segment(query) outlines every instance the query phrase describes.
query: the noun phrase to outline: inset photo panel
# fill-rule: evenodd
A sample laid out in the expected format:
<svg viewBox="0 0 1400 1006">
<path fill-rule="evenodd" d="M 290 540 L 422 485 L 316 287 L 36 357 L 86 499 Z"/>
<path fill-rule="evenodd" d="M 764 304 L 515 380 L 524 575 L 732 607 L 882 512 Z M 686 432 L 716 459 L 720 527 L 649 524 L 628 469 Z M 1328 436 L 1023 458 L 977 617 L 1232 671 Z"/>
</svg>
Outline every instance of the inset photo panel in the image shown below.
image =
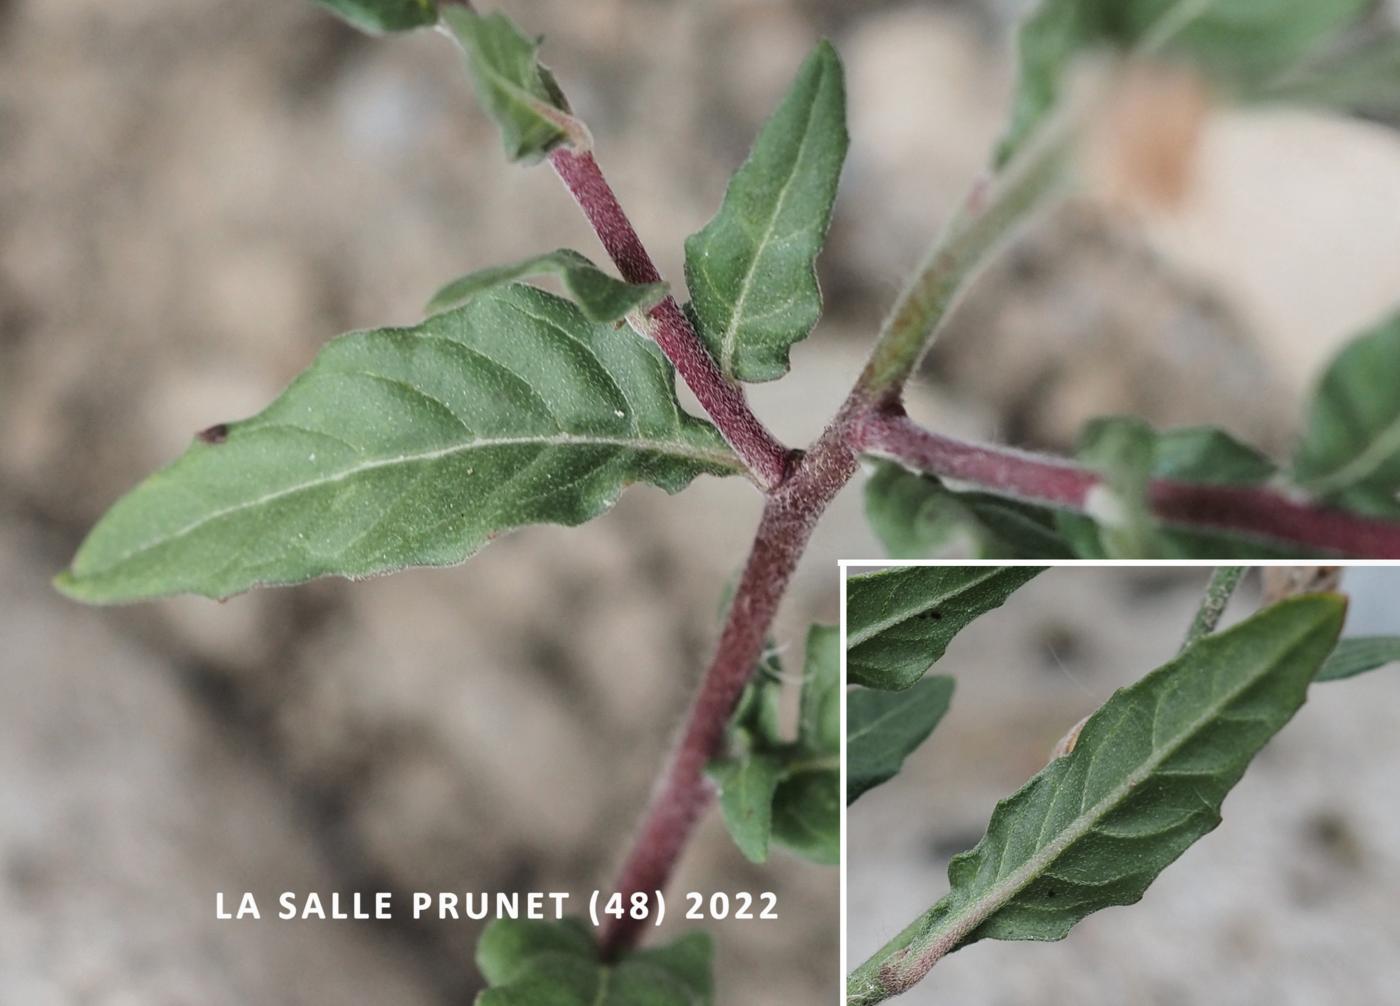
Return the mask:
<svg viewBox="0 0 1400 1006">
<path fill-rule="evenodd" d="M 1124 1003 L 1367 1004 L 1392 1001 L 1400 976 L 1400 790 L 1400 568 L 1389 566 L 843 564 L 842 644 L 846 686 L 845 965 L 847 1006 L 939 1004 L 1119 1006 Z"/>
</svg>

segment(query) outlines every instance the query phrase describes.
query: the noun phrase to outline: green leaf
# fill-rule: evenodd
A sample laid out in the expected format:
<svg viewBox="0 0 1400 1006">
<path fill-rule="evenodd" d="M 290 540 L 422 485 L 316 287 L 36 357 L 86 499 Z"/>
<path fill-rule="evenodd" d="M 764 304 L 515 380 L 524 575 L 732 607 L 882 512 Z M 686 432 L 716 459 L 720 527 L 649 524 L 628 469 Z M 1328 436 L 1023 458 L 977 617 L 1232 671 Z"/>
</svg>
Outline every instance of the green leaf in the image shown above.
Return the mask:
<svg viewBox="0 0 1400 1006">
<path fill-rule="evenodd" d="M 1321 105 L 1379 118 L 1400 119 L 1400 38 L 1393 32 L 1356 46 L 1343 47 L 1317 63 L 1274 83 L 1265 90 L 1265 96 L 1277 100 Z"/>
<path fill-rule="evenodd" d="M 948 710 L 954 688 L 954 679 L 946 676 L 928 676 L 917 682 L 909 689 L 897 692 L 852 688 L 847 695 L 847 780 L 846 801 L 848 805 L 869 790 L 891 779 L 900 771 L 906 758 L 929 736 Z"/>
<path fill-rule="evenodd" d="M 1400 314 L 1396 314 L 1350 343 L 1328 367 L 1312 399 L 1294 462 L 1294 476 L 1300 486 L 1323 499 L 1333 499 L 1356 489 L 1387 495 L 1393 500 L 1400 489 L 1400 349 Z"/>
<path fill-rule="evenodd" d="M 840 863 L 840 817 L 841 807 L 839 767 L 792 770 L 780 785 L 774 797 L 772 827 L 772 839 L 792 851 L 819 864 L 835 865 Z"/>
<path fill-rule="evenodd" d="M 1346 611 L 1343 597 L 1313 594 L 1280 602 L 1230 630 L 1203 638 L 1165 666 L 1117 693 L 1085 723 L 1072 752 L 1051 762 L 1022 789 L 998 805 L 977 847 L 954 858 L 949 866 L 950 893 L 879 952 L 874 970 L 868 962 L 852 976 L 851 987 L 868 990 L 871 981 L 897 983 L 902 976 L 921 976 L 920 965 L 979 939 L 1058 940 L 1080 919 L 1098 909 L 1137 902 L 1154 878 L 1198 839 L 1219 825 L 1221 804 L 1252 758 L 1303 704 L 1310 682 L 1335 644 Z"/>
<path fill-rule="evenodd" d="M 434 0 L 316 0 L 323 6 L 334 12 L 351 24 L 365 32 L 373 34 L 402 31 L 432 25 L 438 20 L 438 14 Z"/>
<path fill-rule="evenodd" d="M 780 378 L 789 368 L 789 348 L 809 334 L 821 314 L 821 299 L 814 264 L 824 242 L 847 144 L 843 71 L 833 47 L 823 41 L 805 63 L 780 106 L 761 131 L 749 157 L 732 178 L 717 216 L 686 241 L 685 275 L 692 299 L 692 313 L 705 341 L 726 374 L 747 382 Z"/>
<path fill-rule="evenodd" d="M 1340 33 L 1366 10 L 1370 0 L 1042 0 L 1023 24 L 1018 37 L 1019 80 L 1012 108 L 1011 125 L 996 154 L 998 165 L 1011 160 L 1058 105 L 1069 70 L 1079 56 L 1095 49 L 1152 51 L 1154 55 L 1191 63 L 1219 86 L 1244 99 L 1259 96 L 1273 79 L 1295 66 L 1305 56 Z"/>
<path fill-rule="evenodd" d="M 1317 681 L 1332 681 L 1350 678 L 1400 660 L 1400 637 L 1388 636 L 1344 637 L 1324 663 L 1316 678 Z"/>
<path fill-rule="evenodd" d="M 534 523 L 579 524 L 607 510 L 626 484 L 642 481 L 676 492 L 701 473 L 734 474 L 740 465 L 712 427 L 678 408 L 671 368 L 653 344 L 610 326 L 589 324 L 573 304 L 528 286 L 513 285 L 480 295 L 463 308 L 431 318 L 417 327 L 356 332 L 334 340 L 273 404 L 254 418 L 208 430 L 179 460 L 146 480 L 114 506 L 89 535 L 57 586 L 75 599 L 99 603 L 128 601 L 186 592 L 221 598 L 259 585 L 297 583 L 323 574 L 360 578 L 409 566 L 458 564 L 503 531 Z"/>
<path fill-rule="evenodd" d="M 798 745 L 809 753 L 839 755 L 841 738 L 840 723 L 841 690 L 840 683 L 840 632 L 837 626 L 814 625 L 809 630 L 806 642 L 803 684 L 800 699 Z"/>
<path fill-rule="evenodd" d="M 1205 425 L 1164 430 L 1155 434 L 1151 471 L 1152 476 L 1202 484 L 1260 484 L 1269 480 L 1277 471 L 1272 461 L 1255 449 L 1239 441 L 1223 430 Z"/>
<path fill-rule="evenodd" d="M 1074 555 L 1055 528 L 1053 511 L 982 493 L 951 492 L 937 478 L 908 471 L 896 463 L 881 460 L 865 486 L 866 517 L 891 558 L 910 559 L 929 557 L 947 548 L 959 533 L 972 538 L 978 558 L 1070 558 Z"/>
<path fill-rule="evenodd" d="M 744 856 L 756 864 L 767 860 L 771 832 L 774 796 L 785 769 L 782 759 L 774 753 L 759 751 L 735 759 L 723 761 L 711 767 L 710 774 L 720 789 L 720 805 L 726 827 Z"/>
<path fill-rule="evenodd" d="M 1099 522 L 1099 538 L 1107 559 L 1134 558 L 1154 554 L 1158 549 L 1153 518 L 1148 504 L 1147 489 L 1153 470 L 1155 439 L 1151 426 L 1137 419 L 1128 417 L 1108 417 L 1091 421 L 1082 432 L 1077 452 L 1079 459 L 1100 472 L 1105 483 L 1093 493 L 1108 493 L 1097 501 L 1098 512 L 1090 514 Z"/>
<path fill-rule="evenodd" d="M 479 15 L 462 6 L 452 5 L 442 10 L 442 17 L 462 46 L 478 98 L 500 128 L 506 153 L 512 161 L 535 162 L 556 146 L 569 140 L 571 130 L 579 128 L 552 77 L 537 61 L 538 40 L 527 37 L 502 13 Z"/>
<path fill-rule="evenodd" d="M 955 635 L 977 617 L 1001 605 L 1012 593 L 1043 570 L 1043 566 L 989 567 L 922 566 L 887 569 L 847 578 L 847 674 L 849 683 L 890 690 L 910 688 L 939 658 Z"/>
<path fill-rule="evenodd" d="M 1225 533 L 1196 531 L 1166 526 L 1155 520 L 1147 504 L 1148 479 L 1159 478 L 1209 485 L 1256 485 L 1267 481 L 1276 471 L 1274 464 L 1262 454 L 1220 430 L 1205 426 L 1156 431 L 1137 418 L 1109 417 L 1090 422 L 1081 440 L 1080 459 L 1105 473 L 1108 493 L 1091 498 L 1092 517 L 1060 512 L 1055 525 L 1078 557 L 1088 559 L 1127 558 L 1175 558 L 1246 559 L 1295 557 L 1295 552 L 1271 543 Z"/>
<path fill-rule="evenodd" d="M 781 669 L 770 651 L 741 698 L 729 726 L 726 756 L 711 763 L 707 771 L 720 790 L 720 805 L 726 826 L 742 853 L 753 862 L 766 862 L 771 839 L 816 862 L 831 863 L 830 835 L 839 835 L 839 805 L 829 821 L 831 802 L 824 788 L 834 773 L 839 788 L 840 729 L 839 631 L 836 627 L 816 625 L 809 629 L 796 742 L 784 742 L 778 734 L 776 701 Z"/>
<path fill-rule="evenodd" d="M 476 997 L 477 1006 L 710 1006 L 713 1000 L 711 969 L 712 947 L 708 934 L 693 932 L 666 946 L 635 951 L 613 964 L 602 963 L 592 937 L 582 923 L 572 919 L 557 922 L 499 919 L 488 924 L 477 946 L 477 964 L 491 987 Z"/>
<path fill-rule="evenodd" d="M 590 322 L 616 322 L 635 309 L 649 309 L 665 297 L 668 288 L 665 283 L 631 284 L 606 274 L 580 253 L 567 249 L 560 249 L 509 265 L 488 268 L 464 275 L 441 288 L 427 305 L 427 313 L 434 314 L 460 306 L 484 291 L 533 275 L 550 274 L 560 277 L 565 289 Z"/>
</svg>

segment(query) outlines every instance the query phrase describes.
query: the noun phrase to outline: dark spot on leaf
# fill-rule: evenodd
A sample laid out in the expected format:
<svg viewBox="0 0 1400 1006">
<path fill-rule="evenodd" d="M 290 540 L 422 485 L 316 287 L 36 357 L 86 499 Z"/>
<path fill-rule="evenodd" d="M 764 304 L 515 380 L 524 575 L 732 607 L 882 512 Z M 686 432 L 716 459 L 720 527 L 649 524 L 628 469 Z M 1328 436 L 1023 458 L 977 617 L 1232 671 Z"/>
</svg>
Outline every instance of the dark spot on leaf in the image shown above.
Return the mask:
<svg viewBox="0 0 1400 1006">
<path fill-rule="evenodd" d="M 1053 889 L 1047 889 L 1046 894 L 1047 898 L 1052 899 L 1056 898 L 1057 892 Z"/>
<path fill-rule="evenodd" d="M 923 620 L 928 621 L 940 621 L 943 616 L 941 612 L 936 609 L 922 613 L 919 617 Z"/>
<path fill-rule="evenodd" d="M 219 423 L 200 431 L 196 435 L 197 439 L 205 443 L 212 444 L 216 444 L 223 443 L 227 438 L 229 430 L 227 423 Z"/>
</svg>

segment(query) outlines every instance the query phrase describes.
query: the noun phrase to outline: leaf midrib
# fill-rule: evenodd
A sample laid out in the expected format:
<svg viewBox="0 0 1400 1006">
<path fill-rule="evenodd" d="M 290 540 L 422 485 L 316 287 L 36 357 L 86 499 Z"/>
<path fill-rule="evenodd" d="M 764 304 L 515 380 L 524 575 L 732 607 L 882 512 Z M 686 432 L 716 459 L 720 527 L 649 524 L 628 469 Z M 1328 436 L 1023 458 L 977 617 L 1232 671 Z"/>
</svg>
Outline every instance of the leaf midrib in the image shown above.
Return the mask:
<svg viewBox="0 0 1400 1006">
<path fill-rule="evenodd" d="M 848 652 L 887 630 L 912 619 L 921 612 L 946 602 L 967 590 L 985 583 L 1002 572 L 1004 567 L 986 567 L 988 572 L 976 579 L 964 582 L 955 588 L 913 608 L 903 610 L 898 614 L 890 616 L 864 628 L 848 632 L 847 648 Z"/>
<path fill-rule="evenodd" d="M 1086 812 L 1081 812 L 1076 819 L 1048 844 L 1002 881 L 994 882 L 987 893 L 972 901 L 964 912 L 950 917 L 956 924 L 946 924 L 930 931 L 920 943 L 924 948 L 937 941 L 926 937 L 956 935 L 959 941 L 967 936 L 1018 895 L 1076 842 L 1088 835 L 1097 824 L 1194 736 L 1222 714 L 1224 710 L 1276 668 L 1285 662 L 1294 651 L 1304 645 L 1312 631 L 1310 627 L 1290 642 L 1264 671 L 1249 678 L 1239 687 L 1230 692 L 1166 746 L 1156 751 L 1119 785 Z M 1154 708 L 1154 730 L 1157 713 Z"/>
<path fill-rule="evenodd" d="M 365 472 L 402 464 L 415 464 L 479 450 L 505 446 L 611 446 L 678 457 L 728 468 L 736 472 L 744 470 L 734 458 L 721 453 L 697 450 L 678 442 L 617 437 L 582 436 L 574 434 L 556 434 L 545 436 L 481 438 L 444 448 L 371 460 L 324 477 L 296 484 L 207 514 L 174 532 L 147 542 L 127 552 L 96 570 L 85 571 L 79 578 L 99 576 L 141 555 L 193 533 L 206 525 L 229 515 L 258 507 L 287 496 L 345 480 Z"/>
</svg>

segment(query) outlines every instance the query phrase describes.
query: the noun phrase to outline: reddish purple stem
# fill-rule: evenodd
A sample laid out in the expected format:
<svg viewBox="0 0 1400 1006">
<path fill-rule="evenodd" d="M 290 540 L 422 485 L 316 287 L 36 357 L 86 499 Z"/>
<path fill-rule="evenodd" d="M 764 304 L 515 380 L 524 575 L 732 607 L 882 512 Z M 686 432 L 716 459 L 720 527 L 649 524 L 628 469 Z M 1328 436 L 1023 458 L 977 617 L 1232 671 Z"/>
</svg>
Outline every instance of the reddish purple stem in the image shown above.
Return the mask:
<svg viewBox="0 0 1400 1006">
<path fill-rule="evenodd" d="M 787 473 L 788 450 L 776 440 L 750 409 L 740 386 L 727 379 L 673 296 L 668 296 L 649 312 L 655 341 L 696 396 L 704 410 L 764 488 L 770 490 L 781 484 Z M 625 281 L 643 284 L 661 282 L 661 276 L 611 189 L 591 153 L 577 154 L 562 146 L 549 155 L 550 162 L 575 199 Z"/>
<path fill-rule="evenodd" d="M 787 482 L 768 497 L 746 566 L 736 589 L 719 643 L 690 711 L 683 731 L 614 887 L 628 907 L 633 894 L 646 894 L 650 905 L 652 893 L 664 888 L 712 793 L 704 768 L 720 749 L 730 715 L 762 655 L 766 635 L 792 574 L 824 509 L 857 470 L 856 456 L 851 448 L 848 420 L 856 411 L 850 405 L 796 466 Z M 609 917 L 601 938 L 602 953 L 609 958 L 633 945 L 648 920 L 633 919 L 629 911 L 621 919 Z"/>
<path fill-rule="evenodd" d="M 1161 479 L 1151 481 L 1147 495 L 1154 514 L 1169 524 L 1195 530 L 1227 532 L 1335 554 L 1367 558 L 1400 558 L 1400 524 L 1292 499 L 1275 489 L 1261 486 L 1206 485 Z M 1074 463 L 997 446 L 978 445 L 924 430 L 897 410 L 868 413 L 855 432 L 859 448 L 891 457 L 917 470 L 973 484 L 994 493 L 1032 503 L 1080 512 L 1086 511 L 1089 491 L 1103 481 L 1095 472 Z"/>
</svg>

